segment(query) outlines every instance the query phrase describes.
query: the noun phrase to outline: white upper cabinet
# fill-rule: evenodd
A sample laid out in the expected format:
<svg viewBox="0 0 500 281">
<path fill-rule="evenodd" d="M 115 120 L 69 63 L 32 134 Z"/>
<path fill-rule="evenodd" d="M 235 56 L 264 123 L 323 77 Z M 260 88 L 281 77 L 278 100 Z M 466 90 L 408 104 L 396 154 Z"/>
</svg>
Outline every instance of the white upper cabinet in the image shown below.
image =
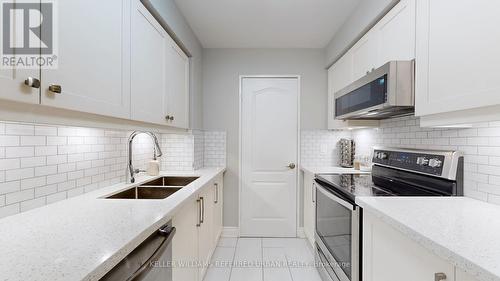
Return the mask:
<svg viewBox="0 0 500 281">
<path fill-rule="evenodd" d="M 173 40 L 171 40 L 168 49 L 168 62 L 170 71 L 168 75 L 168 92 L 166 102 L 166 113 L 170 118 L 169 126 L 184 128 L 189 128 L 189 71 L 190 71 L 189 64 L 189 59 L 181 49 L 177 46 Z"/>
<path fill-rule="evenodd" d="M 130 16 L 130 0 L 109 0 L 105 1 L 95 0 L 73 0 L 71 1 L 58 1 L 58 59 L 58 68 L 54 70 L 42 70 L 41 103 L 49 106 L 128 119 L 130 115 L 130 90 L 129 85 L 130 61 Z M 61 93 L 48 89 L 52 85 L 57 85 L 61 87 Z"/>
<path fill-rule="evenodd" d="M 30 77 L 35 79 L 40 80 L 39 71 L 37 70 L 30 70 L 8 69 L 0 69 L 0 98 L 3 99 L 27 103 L 38 104 L 40 95 L 40 89 L 35 87 L 31 87 L 24 84 L 25 80 Z"/>
<path fill-rule="evenodd" d="M 4 99 L 8 100 L 35 104 L 39 103 L 40 92 L 39 85 L 34 87 L 26 86 L 23 82 L 30 77 L 36 79 L 39 84 L 40 78 L 40 73 L 38 69 L 30 69 L 32 70 L 12 68 L 14 69 L 0 69 L 0 99 Z M 11 26 L 10 31 L 14 34 L 19 34 L 24 27 L 19 20 L 11 20 L 10 22 Z M 16 37 L 11 36 L 11 40 Z M 14 42 L 10 42 L 11 46 L 12 46 Z M 24 47 L 24 42 L 22 42 L 22 43 Z M 38 46 L 39 42 L 37 42 Z"/>
<path fill-rule="evenodd" d="M 329 69 L 328 74 L 328 128 L 333 129 L 354 128 L 375 127 L 379 126 L 379 122 L 374 120 L 354 120 L 344 121 L 335 119 L 335 99 L 334 94 L 348 85 L 364 76 L 369 72 L 380 67 L 390 61 L 399 60 L 411 60 L 415 58 L 415 24 L 416 0 L 403 0 L 394 7 L 371 29 L 343 56 Z"/>
<path fill-rule="evenodd" d="M 401 1 L 401 2 L 388 12 L 386 16 L 375 26 L 375 31 L 377 34 L 377 48 L 378 52 L 377 57 L 376 67 L 379 67 L 390 61 L 397 60 L 410 60 L 415 59 L 415 49 L 416 3 L 414 0 Z"/>
<path fill-rule="evenodd" d="M 436 125 L 447 123 L 447 115 L 441 114 L 473 109 L 477 111 L 465 112 L 459 112 L 457 120 L 466 121 L 466 117 L 470 117 L 477 121 L 486 121 L 496 115 L 496 119 L 500 119 L 499 110 L 500 106 L 500 85 L 498 81 L 500 74 L 500 33 L 497 29 L 500 25 L 500 1 L 483 0 L 473 1 L 465 1 L 443 0 L 438 1 L 426 0 L 419 0 L 417 4 L 416 95 L 416 115 L 423 116 L 437 114 L 434 121 Z M 496 110 L 487 110 L 488 106 L 497 106 Z M 427 123 L 427 119 L 423 118 L 423 124 Z M 481 119 L 483 112 L 487 117 Z"/>
<path fill-rule="evenodd" d="M 350 51 L 352 60 L 352 82 L 357 80 L 365 75 L 372 70 L 376 68 L 377 58 L 377 40 L 375 32 L 370 31 L 364 36 L 352 47 Z"/>
<path fill-rule="evenodd" d="M 134 4 L 132 12 L 132 23 L 131 50 L 132 54 L 131 73 L 131 105 L 132 110 L 131 119 L 140 121 L 166 125 L 170 121 L 165 119 L 169 79 L 168 66 L 169 60 L 170 38 L 166 32 L 139 0 L 134 0 Z"/>
<path fill-rule="evenodd" d="M 132 14 L 132 64 L 131 87 L 131 118 L 135 120 L 182 128 L 189 128 L 189 59 L 171 38 L 165 30 L 139 0 L 134 0 L 135 5 Z"/>
</svg>

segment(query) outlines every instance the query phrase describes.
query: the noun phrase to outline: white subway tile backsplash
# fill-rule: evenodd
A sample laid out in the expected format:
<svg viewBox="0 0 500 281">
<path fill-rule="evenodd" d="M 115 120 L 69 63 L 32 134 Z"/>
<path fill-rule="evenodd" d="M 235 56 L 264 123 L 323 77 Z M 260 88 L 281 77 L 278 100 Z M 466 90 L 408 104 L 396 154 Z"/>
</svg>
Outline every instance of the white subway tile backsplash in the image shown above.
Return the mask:
<svg viewBox="0 0 500 281">
<path fill-rule="evenodd" d="M 5 126 L 5 134 L 8 135 L 16 135 L 18 136 L 23 135 L 34 135 L 34 125 L 30 125 L 14 123 L 7 123 Z"/>
<path fill-rule="evenodd" d="M 34 147 L 6 147 L 5 150 L 5 158 L 15 158 L 26 157 L 30 157 L 34 156 Z"/>
<path fill-rule="evenodd" d="M 96 189 L 125 181 L 126 177 L 127 148 L 129 131 L 49 125 L 16 123 L 0 121 L 0 218 L 79 195 Z M 225 165 L 225 132 L 207 132 L 196 130 L 189 134 L 158 134 L 164 155 L 161 159 L 161 168 L 174 171 L 198 169 L 207 164 L 214 165 Z M 153 154 L 153 143 L 147 135 L 139 135 L 134 141 L 134 168 L 145 169 Z M 206 154 L 205 149 L 210 150 Z"/>
<path fill-rule="evenodd" d="M 44 166 L 46 165 L 46 158 L 44 157 L 30 157 L 26 158 L 21 158 L 21 163 L 20 167 L 23 168 L 33 167 Z"/>
<path fill-rule="evenodd" d="M 226 132 L 220 131 L 206 131 L 204 134 L 204 167 L 222 167 L 226 166 Z"/>
<path fill-rule="evenodd" d="M 35 135 L 40 136 L 56 136 L 57 134 L 57 127 L 48 126 L 44 126 L 38 125 L 40 126 L 35 126 L 35 130 L 34 131 Z"/>
<path fill-rule="evenodd" d="M 0 171 L 3 170 L 16 169 L 20 168 L 20 159 L 0 159 Z"/>
<path fill-rule="evenodd" d="M 24 201 L 35 198 L 34 197 L 34 190 L 32 189 L 28 189 L 30 190 L 25 190 L 12 193 L 6 194 L 6 205 L 11 205 L 9 204 L 17 203 L 23 201 Z"/>
<path fill-rule="evenodd" d="M 10 181 L 12 182 L 8 182 L 0 183 L 0 194 L 6 194 L 18 191 L 20 190 L 20 181 Z"/>
<path fill-rule="evenodd" d="M 44 197 L 40 197 L 42 198 L 31 199 L 33 200 L 24 201 L 20 203 L 20 211 L 23 212 L 46 205 L 46 198 Z"/>
<path fill-rule="evenodd" d="M 57 146 L 38 146 L 36 147 L 35 148 L 35 156 L 44 156 L 53 155 L 57 155 Z"/>
<path fill-rule="evenodd" d="M 339 160 L 340 154 L 338 146 L 338 141 L 343 138 L 351 138 L 351 131 L 338 131 L 316 130 L 303 130 L 301 133 L 301 165 L 317 167 L 321 166 L 325 167 L 338 166 L 340 161 Z"/>
<path fill-rule="evenodd" d="M 465 187 L 465 195 L 477 199 L 494 203 L 500 204 L 500 161 L 500 122 L 474 124 L 473 128 L 462 129 L 434 128 L 419 128 L 419 118 L 411 117 L 404 117 L 396 119 L 382 120 L 380 129 L 374 129 L 358 130 L 351 132 L 356 142 L 358 150 L 371 151 L 373 146 L 390 146 L 427 149 L 459 150 L 464 153 Z M 410 132 L 415 132 L 414 136 L 408 135 L 394 134 L 402 129 L 404 120 L 404 127 L 409 127 Z M 409 136 L 409 142 L 405 141 Z"/>
<path fill-rule="evenodd" d="M 44 136 L 21 136 L 20 139 L 20 145 L 23 146 L 35 146 L 46 145 L 46 137 Z"/>
<path fill-rule="evenodd" d="M 18 204 L 12 204 L 14 205 L 10 205 L 0 208 L 0 218 L 12 215 L 17 214 L 20 212 L 20 205 Z"/>
<path fill-rule="evenodd" d="M 10 170 L 5 171 L 5 180 L 8 181 L 13 181 L 28 178 L 34 177 L 34 168 L 26 168 L 22 169 L 18 169 Z"/>
<path fill-rule="evenodd" d="M 19 145 L 20 141 L 20 137 L 18 136 L 0 136 L 0 146 L 15 146 Z"/>
</svg>

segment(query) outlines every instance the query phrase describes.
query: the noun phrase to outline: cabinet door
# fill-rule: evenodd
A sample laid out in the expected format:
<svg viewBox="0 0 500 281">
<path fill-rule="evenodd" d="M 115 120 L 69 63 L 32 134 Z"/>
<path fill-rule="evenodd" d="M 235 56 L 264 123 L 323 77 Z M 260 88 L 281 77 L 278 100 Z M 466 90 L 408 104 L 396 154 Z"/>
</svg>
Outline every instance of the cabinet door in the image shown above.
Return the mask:
<svg viewBox="0 0 500 281">
<path fill-rule="evenodd" d="M 189 59 L 180 48 L 176 45 L 174 41 L 170 40 L 168 51 L 168 66 L 169 70 L 168 77 L 168 93 L 166 101 L 166 106 L 167 110 L 165 115 L 170 115 L 173 119 L 168 124 L 172 126 L 182 128 L 189 128 Z"/>
<path fill-rule="evenodd" d="M 213 250 L 214 241 L 213 236 L 213 213 L 214 207 L 213 188 L 208 188 L 200 194 L 201 206 L 202 210 L 201 219 L 201 223 L 198 229 L 198 252 L 199 262 L 202 264 L 199 268 L 199 280 L 202 281 L 208 267 L 208 264 L 210 261 Z"/>
<path fill-rule="evenodd" d="M 415 0 L 403 0 L 392 9 L 379 21 L 374 28 L 377 35 L 377 49 L 378 51 L 376 68 L 381 66 L 390 61 L 397 60 L 411 60 L 415 58 L 415 46 L 416 4 Z"/>
<path fill-rule="evenodd" d="M 169 57 L 170 39 L 167 33 L 146 9 L 139 0 L 134 0 L 135 5 L 132 14 L 132 42 L 131 46 L 132 56 L 131 95 L 132 105 L 131 109 L 132 113 L 132 119 L 140 121 L 162 124 L 169 124 L 165 117 L 168 88 L 168 69 L 167 69 Z"/>
<path fill-rule="evenodd" d="M 364 76 L 370 71 L 376 67 L 377 59 L 377 37 L 374 30 L 370 30 L 367 34 L 360 39 L 352 48 L 349 52 L 352 52 L 352 81 L 355 81 Z"/>
<path fill-rule="evenodd" d="M 41 104 L 45 105 L 91 113 L 126 118 L 130 118 L 130 91 L 129 87 L 130 59 L 130 0 L 70 0 L 57 2 L 59 20 L 58 31 L 58 68 L 53 70 L 42 70 Z M 51 92 L 48 87 L 53 84 L 62 86 L 62 93 Z"/>
<path fill-rule="evenodd" d="M 401 281 L 399 280 L 411 281 L 434 280 L 435 273 L 444 273 L 449 278 L 446 280 L 454 280 L 454 266 L 438 257 L 425 249 L 389 225 L 381 221 L 369 212 L 364 212 L 363 217 L 363 280 L 378 281 Z"/>
<path fill-rule="evenodd" d="M 304 172 L 304 231 L 306 236 L 309 240 L 313 246 L 315 239 L 314 233 L 315 235 L 315 215 L 316 211 L 315 196 L 315 190 L 314 175 L 310 173 Z"/>
<path fill-rule="evenodd" d="M 500 21 L 498 14 L 500 7 L 500 1 L 481 0 L 475 1 L 465 1 L 443 0 L 439 1 L 425 0 L 418 0 L 417 5 L 416 94 L 416 115 L 420 116 L 469 109 L 491 106 L 500 104 L 500 85 L 497 80 L 500 75 L 500 35 L 498 28 Z"/>
<path fill-rule="evenodd" d="M 335 120 L 335 92 L 340 90 L 349 85 L 352 81 L 352 54 L 353 53 L 349 52 L 342 57 L 333 65 L 332 65 L 328 71 L 328 129 L 336 129 L 347 128 L 348 126 L 347 122 L 342 120 Z"/>
<path fill-rule="evenodd" d="M 223 223 L 223 177 L 222 175 L 216 178 L 214 185 L 214 198 L 213 227 L 213 235 L 214 241 L 212 247 L 216 247 L 222 231 Z"/>
<path fill-rule="evenodd" d="M 172 221 L 173 226 L 176 227 L 176 233 L 173 239 L 172 246 L 172 256 L 174 264 L 173 271 L 173 280 L 198 281 L 198 271 L 195 269 L 198 261 L 198 228 L 196 225 L 198 222 L 198 206 L 196 201 L 192 200 L 185 205 L 181 210 L 176 213 Z M 187 262 L 190 266 L 185 266 Z"/>
</svg>

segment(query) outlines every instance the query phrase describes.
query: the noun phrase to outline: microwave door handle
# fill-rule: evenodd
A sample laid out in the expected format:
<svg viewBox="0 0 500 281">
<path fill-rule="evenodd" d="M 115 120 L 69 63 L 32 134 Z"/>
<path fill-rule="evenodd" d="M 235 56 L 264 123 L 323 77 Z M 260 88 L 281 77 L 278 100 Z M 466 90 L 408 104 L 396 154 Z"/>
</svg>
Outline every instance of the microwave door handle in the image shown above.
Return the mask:
<svg viewBox="0 0 500 281">
<path fill-rule="evenodd" d="M 316 187 L 317 190 L 330 199 L 349 209 L 354 211 L 356 206 L 342 199 L 330 192 L 325 189 L 321 184 L 317 184 Z"/>
</svg>

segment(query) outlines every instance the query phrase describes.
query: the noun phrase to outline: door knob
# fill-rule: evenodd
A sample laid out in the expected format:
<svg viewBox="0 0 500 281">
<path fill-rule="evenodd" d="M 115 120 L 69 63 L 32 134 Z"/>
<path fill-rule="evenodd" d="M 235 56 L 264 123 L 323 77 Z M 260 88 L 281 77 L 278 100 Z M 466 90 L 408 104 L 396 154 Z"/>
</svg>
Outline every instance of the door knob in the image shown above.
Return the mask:
<svg viewBox="0 0 500 281">
<path fill-rule="evenodd" d="M 25 85 L 36 89 L 40 88 L 40 80 L 36 78 L 32 77 L 28 77 L 24 82 Z"/>
<path fill-rule="evenodd" d="M 52 84 L 48 86 L 50 87 L 48 88 L 50 92 L 56 93 L 58 94 L 62 93 L 62 87 L 59 85 Z"/>
<path fill-rule="evenodd" d="M 435 273 L 435 281 L 442 281 L 447 280 L 447 277 L 445 273 Z"/>
<path fill-rule="evenodd" d="M 290 163 L 287 167 L 290 169 L 295 169 L 296 167 L 295 163 Z"/>
</svg>

